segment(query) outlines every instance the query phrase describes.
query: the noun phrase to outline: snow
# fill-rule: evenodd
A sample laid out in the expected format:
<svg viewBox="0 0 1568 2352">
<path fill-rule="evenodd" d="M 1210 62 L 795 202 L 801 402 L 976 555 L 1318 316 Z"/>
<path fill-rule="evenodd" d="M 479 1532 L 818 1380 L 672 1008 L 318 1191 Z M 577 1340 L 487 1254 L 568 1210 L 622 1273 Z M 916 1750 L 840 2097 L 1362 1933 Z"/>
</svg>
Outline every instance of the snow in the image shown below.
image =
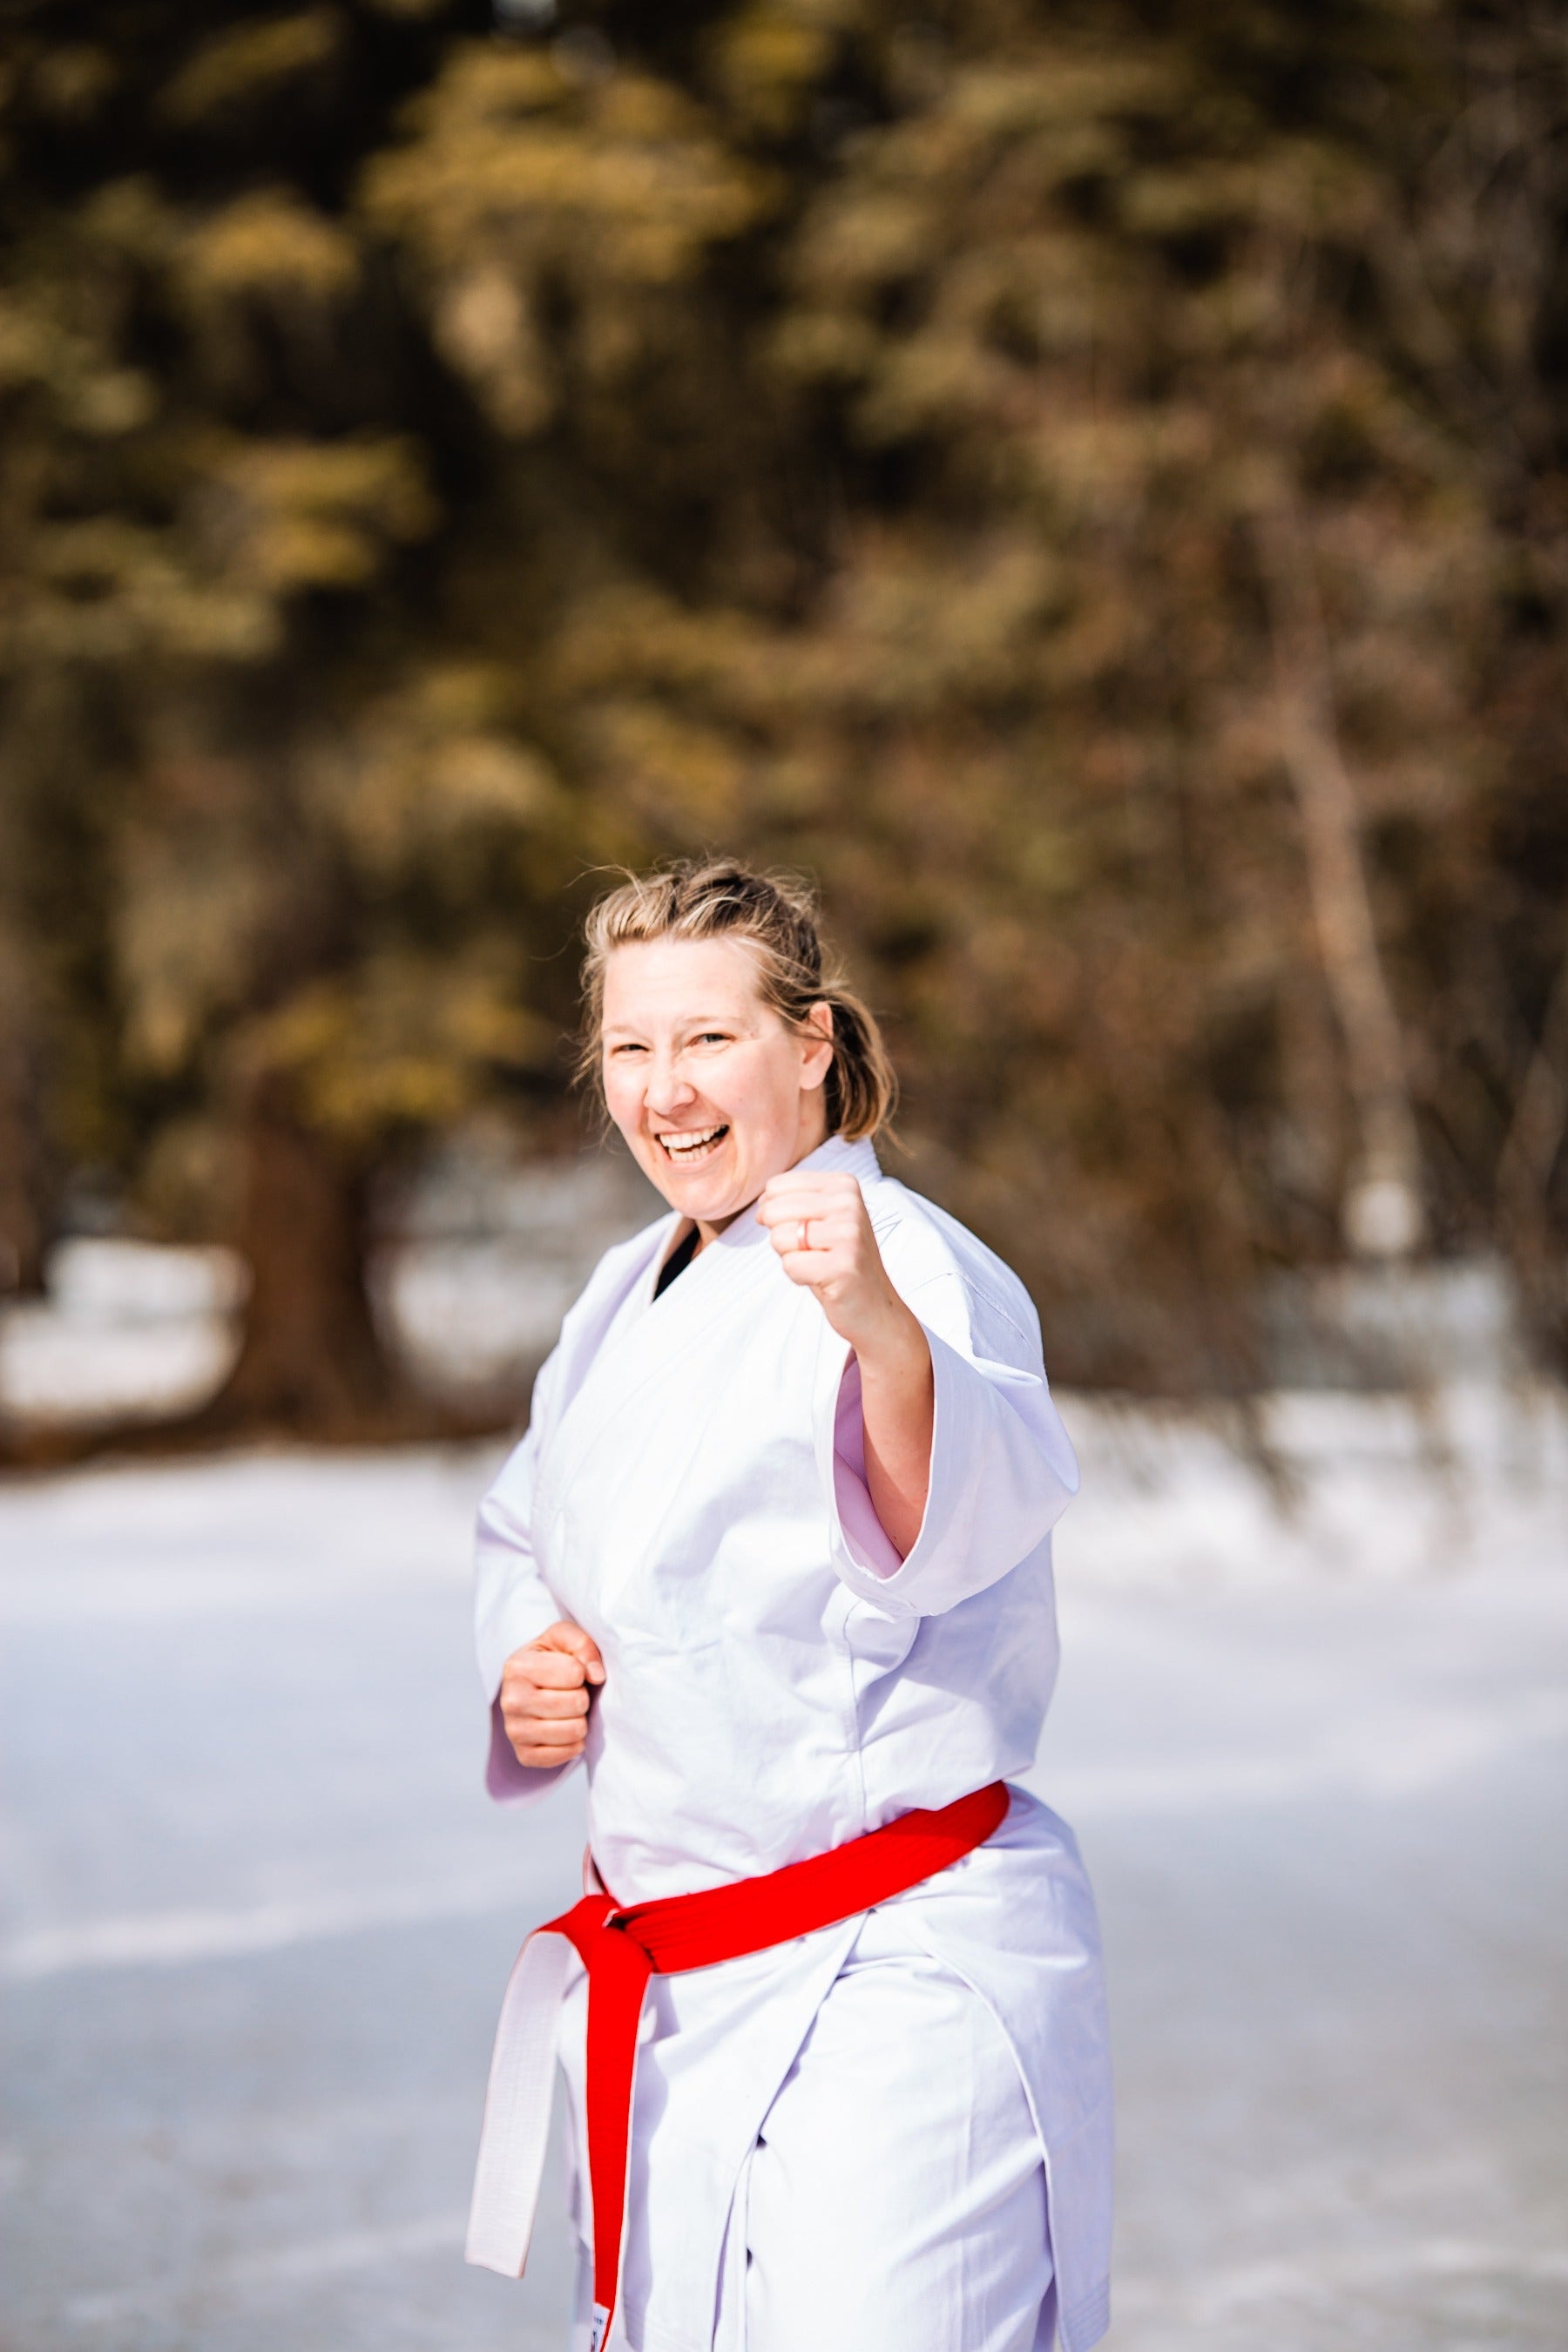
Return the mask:
<svg viewBox="0 0 1568 2352">
<path fill-rule="evenodd" d="M 1074 1396 L 1059 1400 L 1083 1467 L 1083 1492 L 1064 1522 L 1058 1544 L 1061 1565 L 1097 1588 L 1202 1590 L 1256 1588 L 1306 1579 L 1394 1580 L 1537 1567 L 1568 1569 L 1568 1395 L 1545 1382 L 1455 1384 L 1420 1395 L 1287 1391 L 1260 1398 L 1251 1412 L 1198 1413 Z"/>
<path fill-rule="evenodd" d="M 1364 1396 L 1279 1395 L 1259 1408 L 1273 1469 L 1250 1459 L 1224 1423 L 1067 1397 L 1087 1476 L 1059 1538 L 1064 1671 L 1032 1783 L 1080 1832 L 1104 1916 L 1119 2083 L 1121 2178 L 1116 2324 L 1106 2352 L 1443 2352 L 1561 2342 L 1564 1739 L 1568 1738 L 1568 1439 L 1561 1398 L 1482 1387 L 1410 1404 Z M 0 2168 L 0 2338 L 33 2352 L 271 2352 L 281 2343 L 353 2352 L 552 2352 L 563 2341 L 569 2257 L 558 2174 L 521 2286 L 462 2268 L 462 2220 L 492 2023 L 519 1937 L 580 1887 L 581 1780 L 521 1817 L 483 1801 L 484 1721 L 467 1624 L 471 1517 L 499 1444 L 373 1454 L 273 1449 L 0 1483 L 0 1971 L 9 2021 Z"/>
<path fill-rule="evenodd" d="M 246 1280 L 241 1261 L 226 1250 L 165 1247 L 129 1240 L 83 1237 L 63 1243 L 50 1255 L 47 1298 L 11 1305 L 0 1314 L 0 1409 L 20 1418 L 71 1423 L 120 1418 L 160 1419 L 199 1403 L 217 1388 L 233 1360 Z"/>
</svg>

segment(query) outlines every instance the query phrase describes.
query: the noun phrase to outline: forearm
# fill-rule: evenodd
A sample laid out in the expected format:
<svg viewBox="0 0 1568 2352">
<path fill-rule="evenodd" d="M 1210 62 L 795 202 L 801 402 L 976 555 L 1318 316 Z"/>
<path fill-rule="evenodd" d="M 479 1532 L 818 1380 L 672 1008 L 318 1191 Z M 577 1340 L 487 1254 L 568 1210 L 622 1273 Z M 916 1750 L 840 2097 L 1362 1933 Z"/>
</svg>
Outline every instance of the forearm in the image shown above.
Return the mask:
<svg viewBox="0 0 1568 2352">
<path fill-rule="evenodd" d="M 884 1322 L 855 1346 L 860 1374 L 866 1486 L 879 1522 L 900 1557 L 907 1557 L 918 1538 L 928 1496 L 934 1419 L 934 1379 L 929 1342 L 916 1317 L 895 1298 Z"/>
</svg>

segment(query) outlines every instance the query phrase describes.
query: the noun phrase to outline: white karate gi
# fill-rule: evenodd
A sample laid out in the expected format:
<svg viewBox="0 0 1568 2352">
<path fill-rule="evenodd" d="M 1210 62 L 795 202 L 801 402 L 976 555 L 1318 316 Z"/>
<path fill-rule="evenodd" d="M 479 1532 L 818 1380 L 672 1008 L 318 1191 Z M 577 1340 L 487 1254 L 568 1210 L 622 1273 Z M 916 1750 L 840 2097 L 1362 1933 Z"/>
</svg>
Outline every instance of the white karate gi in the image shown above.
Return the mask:
<svg viewBox="0 0 1568 2352">
<path fill-rule="evenodd" d="M 929 1334 L 937 1402 L 929 1496 L 918 1542 L 901 1564 L 873 1514 L 865 1483 L 857 1366 L 810 1293 L 789 1281 L 762 1225 L 745 1213 L 655 1299 L 653 1287 L 679 1221 L 672 1213 L 605 1255 L 568 1318 L 537 1387 L 530 1427 L 480 1509 L 477 1629 L 482 1677 L 493 1702 L 507 1656 L 564 1616 L 590 1633 L 605 1660 L 586 1741 L 593 1857 L 617 1903 L 650 1901 L 770 1872 L 1030 1767 L 1058 1662 L 1049 1530 L 1077 1486 L 1076 1462 L 1047 1388 L 1034 1308 L 1015 1276 L 953 1219 L 881 1174 L 871 1145 L 830 1139 L 802 1165 L 858 1178 L 889 1276 Z M 652 1980 L 638 2053 L 621 2297 L 612 2341 L 648 2352 L 1047 2352 L 1055 2322 L 1066 2352 L 1087 2352 L 1107 2326 L 1111 2095 L 1093 1902 L 1070 1831 L 1020 1789 L 1002 1829 L 955 1865 L 862 1917 L 716 1967 Z M 574 1961 L 560 2032 L 577 2149 L 582 2149 L 584 1981 Z M 527 1798 L 560 1776 L 518 1765 L 494 1708 L 489 1789 L 502 1800 Z M 591 2225 L 585 2180 L 572 2200 L 581 2238 Z M 577 2338 L 586 2343 L 585 2262 Z"/>
</svg>

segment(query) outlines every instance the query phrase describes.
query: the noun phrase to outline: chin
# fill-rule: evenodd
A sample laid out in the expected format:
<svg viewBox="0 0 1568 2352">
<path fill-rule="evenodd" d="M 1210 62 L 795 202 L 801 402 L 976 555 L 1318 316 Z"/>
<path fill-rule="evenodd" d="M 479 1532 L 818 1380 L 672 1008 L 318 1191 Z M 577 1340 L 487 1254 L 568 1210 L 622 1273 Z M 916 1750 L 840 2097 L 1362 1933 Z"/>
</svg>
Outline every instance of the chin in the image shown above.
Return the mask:
<svg viewBox="0 0 1568 2352">
<path fill-rule="evenodd" d="M 666 1166 L 647 1171 L 658 1189 L 672 1208 L 702 1223 L 718 1223 L 736 1214 L 754 1196 L 732 1170 L 684 1171 Z"/>
<path fill-rule="evenodd" d="M 695 1177 L 683 1181 L 677 1177 L 674 1181 L 660 1187 L 671 1205 L 694 1220 L 706 1223 L 719 1223 L 732 1216 L 746 1204 L 747 1195 L 732 1182 L 726 1184 L 705 1182 Z"/>
</svg>

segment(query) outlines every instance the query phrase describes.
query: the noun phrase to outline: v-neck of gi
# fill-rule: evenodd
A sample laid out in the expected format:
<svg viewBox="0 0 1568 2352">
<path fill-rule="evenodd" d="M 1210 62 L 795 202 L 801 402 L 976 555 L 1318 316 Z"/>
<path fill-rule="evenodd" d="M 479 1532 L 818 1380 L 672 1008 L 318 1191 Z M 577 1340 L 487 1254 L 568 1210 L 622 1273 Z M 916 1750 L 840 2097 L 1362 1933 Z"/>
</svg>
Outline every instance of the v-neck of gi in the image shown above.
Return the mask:
<svg viewBox="0 0 1568 2352">
<path fill-rule="evenodd" d="M 770 1244 L 769 1232 L 758 1220 L 755 1202 L 741 1211 L 710 1244 L 694 1253 L 681 1271 L 659 1290 L 660 1278 L 672 1255 L 670 1240 L 687 1220 L 672 1216 L 663 1245 L 654 1252 L 647 1280 L 645 1311 L 674 1293 L 678 1286 L 687 1284 L 701 1263 L 722 1251 L 743 1251 Z M 876 1180 L 881 1172 L 873 1144 L 867 1139 L 852 1141 L 832 1135 L 790 1169 L 790 1174 L 841 1171 L 852 1174 L 862 1182 Z"/>
<path fill-rule="evenodd" d="M 652 1380 L 671 1380 L 684 1349 L 708 1349 L 727 1319 L 747 1310 L 747 1302 L 774 1276 L 788 1287 L 773 1253 L 770 1234 L 748 1207 L 655 1299 L 658 1271 L 683 1221 L 674 1211 L 658 1224 L 647 1257 L 541 1451 L 535 1507 L 545 1523 L 552 1517 L 579 1463 L 617 1415 L 632 1408 L 638 1391 Z M 867 1182 L 880 1173 L 869 1142 L 849 1143 L 834 1136 L 796 1165 L 810 1172 L 842 1170 Z"/>
</svg>

